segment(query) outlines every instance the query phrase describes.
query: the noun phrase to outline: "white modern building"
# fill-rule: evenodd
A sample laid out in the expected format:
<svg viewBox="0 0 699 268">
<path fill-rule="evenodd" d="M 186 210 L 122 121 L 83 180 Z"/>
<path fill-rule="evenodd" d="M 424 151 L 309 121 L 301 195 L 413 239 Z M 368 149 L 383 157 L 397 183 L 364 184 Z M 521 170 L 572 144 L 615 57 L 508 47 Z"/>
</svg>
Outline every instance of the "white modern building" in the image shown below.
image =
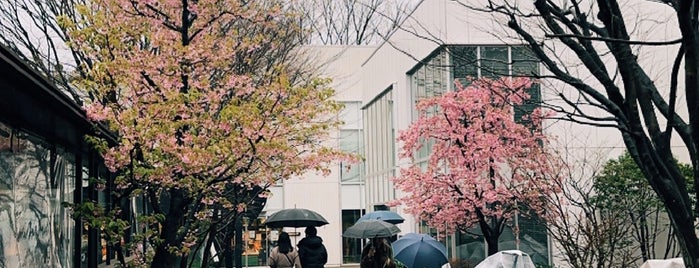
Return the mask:
<svg viewBox="0 0 699 268">
<path fill-rule="evenodd" d="M 355 165 L 348 171 L 343 163 L 328 177 L 310 174 L 302 179 L 288 181 L 273 188 L 274 196 L 269 199 L 264 212 L 268 214 L 281 209 L 297 207 L 314 210 L 326 217 L 330 224 L 319 228 L 319 235 L 323 237 L 329 253 L 328 267 L 349 266 L 358 264 L 360 250 L 359 240 L 342 238 L 341 233 L 364 213 L 376 210 L 393 210 L 403 215 L 406 221 L 398 225 L 403 232 L 431 232 L 399 208 L 389 208 L 385 204 L 401 194 L 394 189 L 390 177 L 399 176 L 399 167 L 408 163 L 398 157 L 399 146 L 395 139 L 400 131 L 406 129 L 416 117 L 414 106 L 418 99 L 434 96 L 453 89 L 455 80 L 471 77 L 488 77 L 545 71 L 531 56 L 527 48 L 514 40 L 510 42 L 497 33 L 504 27 L 492 21 L 492 16 L 472 11 L 456 2 L 447 0 L 427 0 L 421 2 L 394 33 L 383 43 L 374 47 L 321 46 L 308 48 L 319 57 L 325 74 L 333 79 L 333 85 L 338 93 L 337 100 L 344 102 L 347 109 L 340 115 L 346 124 L 331 143 L 345 150 L 362 154 L 363 163 Z M 557 137 L 570 154 L 581 156 L 594 154 L 609 158 L 617 157 L 625 148 L 617 130 L 595 128 L 563 122 L 546 122 L 546 130 Z M 555 264 L 557 253 L 544 228 L 526 219 L 518 219 L 519 237 L 509 230 L 501 236 L 500 249 L 520 249 L 529 253 L 537 263 Z M 451 258 L 471 260 L 474 264 L 485 257 L 485 246 L 483 240 L 470 235 L 448 235 L 445 241 Z M 536 100 L 547 99 L 547 86 L 557 86 L 545 83 L 541 89 L 537 88 L 532 92 Z M 672 57 L 663 56 L 666 51 L 656 51 L 656 58 L 648 57 L 650 62 L 671 61 Z M 303 236 L 303 229 L 286 229 L 300 234 L 299 239 Z M 524 112 L 533 109 L 532 105 L 521 107 Z M 419 152 L 426 158 L 430 152 Z M 667 71 L 658 69 L 658 76 Z"/>
</svg>

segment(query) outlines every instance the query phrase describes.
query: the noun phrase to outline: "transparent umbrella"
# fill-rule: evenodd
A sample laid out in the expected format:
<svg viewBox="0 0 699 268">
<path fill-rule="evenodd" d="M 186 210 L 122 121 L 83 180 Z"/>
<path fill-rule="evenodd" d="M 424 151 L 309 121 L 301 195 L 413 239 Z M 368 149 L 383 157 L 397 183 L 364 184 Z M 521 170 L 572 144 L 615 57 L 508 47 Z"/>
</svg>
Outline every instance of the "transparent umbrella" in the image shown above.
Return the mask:
<svg viewBox="0 0 699 268">
<path fill-rule="evenodd" d="M 475 268 L 536 268 L 532 261 L 529 255 L 521 251 L 517 250 L 507 250 L 505 251 L 501 251 L 497 253 L 487 257 L 485 260 L 478 264 Z"/>
<path fill-rule="evenodd" d="M 648 260 L 641 265 L 640 268 L 683 268 L 685 267 L 684 262 L 682 258 L 673 258 L 671 259 L 652 259 Z"/>
</svg>

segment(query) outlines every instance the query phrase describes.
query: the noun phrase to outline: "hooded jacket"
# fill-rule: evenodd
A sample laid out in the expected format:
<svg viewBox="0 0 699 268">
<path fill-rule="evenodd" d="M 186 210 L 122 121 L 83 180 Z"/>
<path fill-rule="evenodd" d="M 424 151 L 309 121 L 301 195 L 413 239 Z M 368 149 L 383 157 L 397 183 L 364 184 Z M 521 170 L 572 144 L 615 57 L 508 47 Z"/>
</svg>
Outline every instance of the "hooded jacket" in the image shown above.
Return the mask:
<svg viewBox="0 0 699 268">
<path fill-rule="evenodd" d="M 326 249 L 322 243 L 322 238 L 317 236 L 307 236 L 298 242 L 298 246 L 299 256 L 302 268 L 323 268 L 327 261 L 327 253 Z"/>
</svg>

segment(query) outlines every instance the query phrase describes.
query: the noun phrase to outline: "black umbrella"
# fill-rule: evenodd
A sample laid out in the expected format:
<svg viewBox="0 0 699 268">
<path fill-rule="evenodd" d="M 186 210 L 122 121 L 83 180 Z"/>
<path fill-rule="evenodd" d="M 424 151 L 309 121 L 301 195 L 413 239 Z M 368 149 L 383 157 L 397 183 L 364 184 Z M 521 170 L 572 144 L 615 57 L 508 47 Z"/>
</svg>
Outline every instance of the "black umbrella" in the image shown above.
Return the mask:
<svg viewBox="0 0 699 268">
<path fill-rule="evenodd" d="M 316 212 L 306 209 L 296 208 L 291 209 L 284 209 L 276 212 L 271 215 L 266 219 L 265 224 L 269 227 L 275 228 L 286 227 L 297 227 L 320 226 L 328 224 L 328 221 L 322 216 Z"/>
<path fill-rule="evenodd" d="M 355 238 L 363 238 L 386 237 L 390 237 L 400 232 L 401 230 L 393 224 L 380 220 L 372 219 L 357 222 L 346 230 L 343 234 L 344 237 Z"/>
</svg>

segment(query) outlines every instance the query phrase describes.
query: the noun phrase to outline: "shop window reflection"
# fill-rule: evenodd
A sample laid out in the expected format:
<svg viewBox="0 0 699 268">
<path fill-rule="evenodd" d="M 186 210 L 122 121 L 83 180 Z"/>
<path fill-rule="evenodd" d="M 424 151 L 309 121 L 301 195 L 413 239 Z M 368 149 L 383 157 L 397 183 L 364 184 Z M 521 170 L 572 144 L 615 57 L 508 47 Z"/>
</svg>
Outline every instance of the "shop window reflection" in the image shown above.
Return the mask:
<svg viewBox="0 0 699 268">
<path fill-rule="evenodd" d="M 243 235 L 244 247 L 243 258 L 243 264 L 247 264 L 247 266 L 262 266 L 266 265 L 266 261 L 268 249 L 271 245 L 270 241 L 267 240 L 269 231 L 264 224 L 264 219 L 258 218 L 249 222 L 246 217 L 246 222 L 244 222 L 245 229 Z"/>
<path fill-rule="evenodd" d="M 13 129 L 6 125 L 0 123 L 0 267 L 73 267 L 71 262 L 72 250 L 73 227 L 69 210 L 63 206 L 63 202 L 71 202 L 73 188 L 71 183 L 72 169 L 72 155 L 47 143 L 41 139 Z"/>
<path fill-rule="evenodd" d="M 343 263 L 359 263 L 360 261 L 362 245 L 361 244 L 361 239 L 350 238 L 342 237 L 343 249 Z M 342 210 L 342 228 L 343 233 L 359 219 L 363 213 L 363 210 L 357 209 L 355 210 Z"/>
</svg>

